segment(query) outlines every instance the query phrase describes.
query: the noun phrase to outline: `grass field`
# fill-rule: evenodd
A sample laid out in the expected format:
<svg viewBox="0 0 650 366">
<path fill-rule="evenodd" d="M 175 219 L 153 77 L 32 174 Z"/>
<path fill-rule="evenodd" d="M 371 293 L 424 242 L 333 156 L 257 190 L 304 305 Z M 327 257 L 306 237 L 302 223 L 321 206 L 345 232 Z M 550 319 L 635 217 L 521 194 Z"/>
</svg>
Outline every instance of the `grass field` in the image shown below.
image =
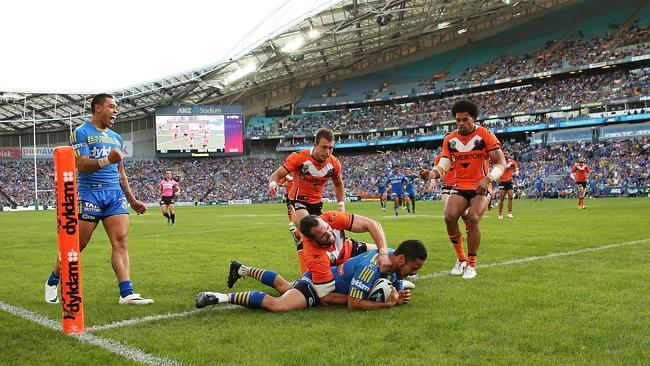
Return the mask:
<svg viewBox="0 0 650 366">
<path fill-rule="evenodd" d="M 392 245 L 413 237 L 424 241 L 430 254 L 409 305 L 376 312 L 351 312 L 343 307 L 323 307 L 299 313 L 273 314 L 230 306 L 220 306 L 194 311 L 194 295 L 203 290 L 225 291 L 227 270 L 231 258 L 263 268 L 274 269 L 289 279 L 298 276 L 296 256 L 287 229 L 284 205 L 178 207 L 176 228 L 167 227 L 157 208 L 142 216 L 131 215 L 130 246 L 132 278 L 136 291 L 155 299 L 153 306 L 119 306 L 117 284 L 110 262 L 110 246 L 101 226 L 82 256 L 86 326 L 95 338 L 125 346 L 153 357 L 153 363 L 259 365 L 352 365 L 513 364 L 555 365 L 560 364 L 647 365 L 650 357 L 650 199 L 588 199 L 586 210 L 576 210 L 576 200 L 515 201 L 514 219 L 497 220 L 495 212 L 489 212 L 482 222 L 483 238 L 478 260 L 478 278 L 469 281 L 443 274 L 453 265 L 454 256 L 446 235 L 439 202 L 418 203 L 418 215 L 403 215 L 399 221 L 380 211 L 378 203 L 350 203 L 347 210 L 380 220 Z M 0 213 L 0 277 L 0 325 L 0 364 L 134 364 L 133 360 L 7 312 L 7 306 L 60 322 L 61 307 L 43 302 L 43 287 L 56 255 L 56 229 L 54 212 Z M 259 289 L 275 292 L 248 278 L 237 283 L 236 290 Z M 167 318 L 141 319 L 169 313 Z M 118 324 L 134 318 L 135 322 Z"/>
</svg>

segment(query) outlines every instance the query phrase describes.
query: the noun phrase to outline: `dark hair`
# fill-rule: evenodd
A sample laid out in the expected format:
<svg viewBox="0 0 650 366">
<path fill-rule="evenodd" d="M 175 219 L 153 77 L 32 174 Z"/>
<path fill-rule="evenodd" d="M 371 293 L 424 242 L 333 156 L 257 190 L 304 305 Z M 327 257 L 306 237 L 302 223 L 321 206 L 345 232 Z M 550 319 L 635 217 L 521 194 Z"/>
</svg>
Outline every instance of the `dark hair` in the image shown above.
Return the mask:
<svg viewBox="0 0 650 366">
<path fill-rule="evenodd" d="M 392 167 L 392 169 L 399 168 L 400 168 L 400 165 L 398 164 L 394 164 Z"/>
<path fill-rule="evenodd" d="M 329 129 L 325 128 L 320 128 L 317 132 L 315 136 L 315 140 L 314 145 L 318 145 L 321 139 L 325 139 L 330 142 L 334 141 L 334 136 L 333 132 Z"/>
<path fill-rule="evenodd" d="M 315 227 L 319 224 L 318 218 L 319 216 L 311 214 L 312 215 L 308 215 L 301 219 L 300 224 L 300 230 L 301 234 L 306 236 L 308 238 L 314 240 L 314 237 L 312 233 L 311 234 L 311 229 Z"/>
<path fill-rule="evenodd" d="M 393 253 L 395 255 L 404 255 L 407 261 L 413 261 L 417 259 L 426 260 L 427 258 L 427 252 L 426 248 L 422 242 L 418 240 L 407 240 L 402 242 L 399 246 Z"/>
<path fill-rule="evenodd" d="M 98 105 L 102 105 L 107 98 L 114 99 L 112 95 L 104 93 L 101 93 L 94 96 L 91 102 L 91 114 L 95 114 L 95 106 Z"/>
<path fill-rule="evenodd" d="M 477 118 L 478 114 L 478 107 L 472 102 L 468 100 L 460 100 L 453 104 L 451 111 L 453 119 L 455 118 L 457 113 L 462 112 L 466 112 L 475 119 Z"/>
</svg>

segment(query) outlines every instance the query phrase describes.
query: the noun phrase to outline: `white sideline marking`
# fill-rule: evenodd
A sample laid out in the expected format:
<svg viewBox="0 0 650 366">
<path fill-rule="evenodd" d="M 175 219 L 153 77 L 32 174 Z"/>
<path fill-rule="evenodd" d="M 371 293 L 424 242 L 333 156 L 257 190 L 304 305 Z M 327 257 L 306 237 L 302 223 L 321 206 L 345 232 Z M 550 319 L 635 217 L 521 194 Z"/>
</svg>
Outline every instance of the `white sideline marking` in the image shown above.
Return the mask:
<svg viewBox="0 0 650 366">
<path fill-rule="evenodd" d="M 116 341 L 86 333 L 71 336 L 81 342 L 101 347 L 112 353 L 119 355 L 130 360 L 151 365 L 181 365 L 177 362 L 164 358 L 148 354 L 136 348 L 126 346 Z M 62 327 L 60 323 L 38 314 L 32 312 L 17 306 L 10 305 L 0 301 L 0 309 L 6 312 L 31 321 L 48 328 L 58 331 L 62 331 Z"/>
<path fill-rule="evenodd" d="M 480 265 L 479 268 L 486 268 L 516 264 L 530 262 L 583 253 L 588 252 L 599 251 L 618 247 L 642 243 L 650 241 L 650 238 L 627 242 L 611 244 L 598 247 L 589 248 L 565 252 L 552 253 L 547 255 L 530 257 Z M 205 310 L 204 308 L 195 310 L 178 313 L 171 313 L 149 316 L 110 323 L 105 325 L 99 325 L 87 328 L 89 332 L 136 324 L 151 321 L 189 316 Z M 445 270 L 415 277 L 413 280 L 420 280 L 446 276 L 450 276 L 450 270 Z M 240 306 L 229 304 L 212 307 L 209 311 L 220 311 L 241 308 Z"/>
</svg>

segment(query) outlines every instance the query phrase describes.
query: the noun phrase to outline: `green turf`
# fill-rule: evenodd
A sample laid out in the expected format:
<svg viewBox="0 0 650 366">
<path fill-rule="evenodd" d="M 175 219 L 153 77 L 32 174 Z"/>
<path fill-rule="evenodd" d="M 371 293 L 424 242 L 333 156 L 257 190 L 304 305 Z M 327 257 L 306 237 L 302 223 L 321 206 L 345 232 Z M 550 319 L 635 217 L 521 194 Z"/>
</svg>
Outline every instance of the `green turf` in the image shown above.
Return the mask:
<svg viewBox="0 0 650 366">
<path fill-rule="evenodd" d="M 481 223 L 483 238 L 479 254 L 478 279 L 471 281 L 449 276 L 436 276 L 417 280 L 412 304 L 390 310 L 371 312 L 349 312 L 343 307 L 324 307 L 300 313 L 272 314 L 244 309 L 213 308 L 188 316 L 114 328 L 92 333 L 183 364 L 293 365 L 300 364 L 350 365 L 355 364 L 421 365 L 442 364 L 646 364 L 650 356 L 650 295 L 650 240 L 598 250 L 526 262 L 484 267 L 480 265 L 650 239 L 650 199 L 603 199 L 587 201 L 587 210 L 576 210 L 576 200 L 515 201 L 514 219 L 497 220 L 495 212 L 489 212 Z M 290 280 L 298 275 L 296 256 L 287 229 L 286 209 L 279 205 L 188 207 L 177 207 L 177 227 L 167 227 L 157 208 L 142 217 L 133 215 L 129 241 L 134 289 L 157 300 L 152 306 L 128 307 L 117 305 L 117 285 L 110 263 L 110 245 L 101 227 L 82 256 L 86 326 L 100 325 L 138 317 L 193 310 L 195 293 L 203 290 L 226 291 L 225 282 L 229 260 L 236 259 L 255 266 L 274 269 Z M 0 213 L 1 301 L 53 319 L 60 319 L 60 306 L 43 303 L 43 286 L 56 256 L 56 226 L 53 212 Z M 94 346 L 79 344 L 73 339 L 1 311 L 0 364 L 71 363 L 91 364 L 122 363 L 126 360 Z M 440 203 L 418 203 L 418 215 L 410 216 L 403 211 L 399 220 L 379 210 L 379 203 L 348 203 L 347 210 L 374 218 L 381 222 L 393 247 L 403 239 L 416 238 L 425 242 L 430 255 L 420 274 L 425 275 L 450 269 L 455 259 L 445 231 Z M 238 281 L 237 290 L 260 289 L 275 293 L 252 279 Z"/>
</svg>

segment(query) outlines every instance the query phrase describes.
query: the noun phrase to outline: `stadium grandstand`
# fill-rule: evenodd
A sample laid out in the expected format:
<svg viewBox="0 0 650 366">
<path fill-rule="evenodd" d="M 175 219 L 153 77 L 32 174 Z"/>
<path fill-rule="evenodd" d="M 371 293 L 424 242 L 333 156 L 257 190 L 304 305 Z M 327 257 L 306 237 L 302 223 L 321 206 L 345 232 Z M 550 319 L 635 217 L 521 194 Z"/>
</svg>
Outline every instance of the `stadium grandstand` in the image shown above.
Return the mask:
<svg viewBox="0 0 650 366">
<path fill-rule="evenodd" d="M 371 195 L 370 178 L 359 172 L 377 172 L 396 162 L 414 166 L 431 161 L 445 134 L 455 127 L 449 112 L 452 102 L 464 97 L 480 105 L 479 122 L 496 133 L 498 137 L 519 147 L 515 153 L 526 159 L 542 151 L 553 152 L 554 146 L 577 142 L 609 152 L 622 147 L 640 152 L 631 164 L 643 167 L 631 182 L 615 171 L 602 172 L 598 180 L 599 192 L 618 192 L 623 183 L 644 192 L 648 177 L 643 145 L 650 121 L 650 7 L 636 1 L 620 0 L 615 7 L 608 1 L 468 1 L 460 5 L 445 1 L 337 2 L 280 31 L 269 40 L 256 44 L 233 60 L 116 91 L 121 110 L 114 129 L 129 141 L 129 164 L 143 175 L 132 181 L 137 194 L 155 202 L 155 181 L 165 167 L 173 166 L 185 180 L 182 201 L 196 203 L 228 202 L 234 200 L 266 201 L 263 187 L 267 175 L 288 153 L 310 146 L 316 128 L 329 127 L 337 136 L 336 152 L 355 166 L 347 194 L 360 197 Z M 19 93 L 7 91 L 0 95 L 0 142 L 3 176 L 0 193 L 4 207 L 34 206 L 34 157 L 35 151 L 41 202 L 52 203 L 50 148 L 67 143 L 71 129 L 88 119 L 90 94 Z M 155 108 L 174 106 L 242 104 L 246 119 L 243 157 L 171 160 L 155 153 Z M 225 183 L 235 171 L 259 172 L 233 186 Z M 558 182 L 573 158 L 543 175 Z M 521 180 L 524 190 L 530 185 L 530 175 Z M 419 150 L 416 164 L 410 155 Z"/>
</svg>

